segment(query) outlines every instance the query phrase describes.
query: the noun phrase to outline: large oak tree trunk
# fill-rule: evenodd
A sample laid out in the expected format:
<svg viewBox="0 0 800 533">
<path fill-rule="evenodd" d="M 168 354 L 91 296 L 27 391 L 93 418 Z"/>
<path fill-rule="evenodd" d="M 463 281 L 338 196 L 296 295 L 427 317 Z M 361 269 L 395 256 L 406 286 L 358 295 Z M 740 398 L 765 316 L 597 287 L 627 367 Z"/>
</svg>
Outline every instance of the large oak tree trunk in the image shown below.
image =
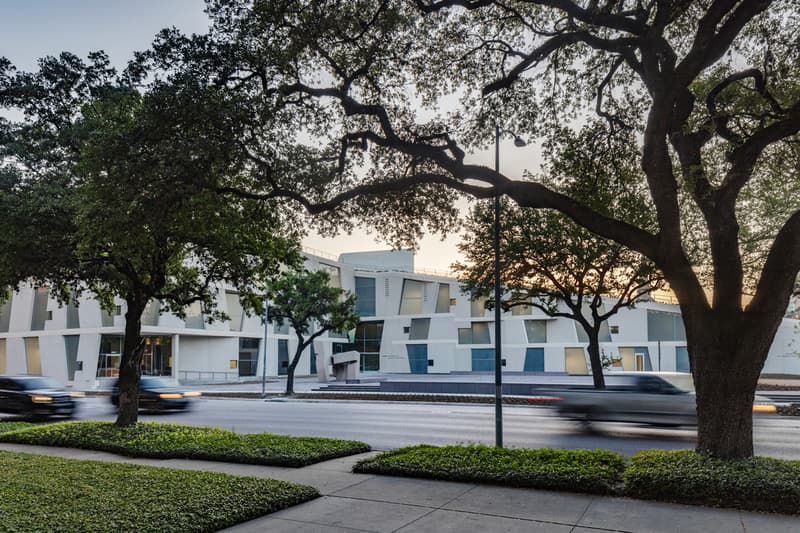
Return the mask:
<svg viewBox="0 0 800 533">
<path fill-rule="evenodd" d="M 141 337 L 141 317 L 144 310 L 144 305 L 136 299 L 127 299 L 128 308 L 125 316 L 126 320 L 124 341 L 119 374 L 119 406 L 118 415 L 115 424 L 119 426 L 126 426 L 134 424 L 138 421 L 138 410 L 139 386 L 141 370 L 141 364 L 144 348 L 144 341 Z"/>
<path fill-rule="evenodd" d="M 696 314 L 687 324 L 687 341 L 697 395 L 698 436 L 697 451 L 731 459 L 753 456 L 753 402 L 759 376 L 780 321 L 781 317 L 758 317 L 766 320 L 754 320 L 744 311 L 726 314 L 712 311 L 702 314 Z"/>
</svg>

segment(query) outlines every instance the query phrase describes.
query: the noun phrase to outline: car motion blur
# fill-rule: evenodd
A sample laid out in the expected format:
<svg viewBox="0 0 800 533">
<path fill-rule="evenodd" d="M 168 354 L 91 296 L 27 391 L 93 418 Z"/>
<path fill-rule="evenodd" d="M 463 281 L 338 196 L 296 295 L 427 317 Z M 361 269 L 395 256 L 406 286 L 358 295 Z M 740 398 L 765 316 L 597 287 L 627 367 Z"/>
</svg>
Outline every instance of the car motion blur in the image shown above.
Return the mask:
<svg viewBox="0 0 800 533">
<path fill-rule="evenodd" d="M 154 376 L 141 376 L 139 390 L 139 410 L 163 411 L 176 410 L 187 410 L 191 408 L 193 400 L 202 394 L 196 391 L 187 391 L 169 378 Z M 119 383 L 117 379 L 114 384 L 112 389 L 111 402 L 115 407 L 119 407 Z"/>
<path fill-rule="evenodd" d="M 593 422 L 618 422 L 635 423 L 656 426 L 697 426 L 695 390 L 691 374 L 662 372 L 627 372 L 623 374 L 606 376 L 606 390 L 586 389 L 564 391 L 556 406 L 560 415 L 582 423 L 586 429 L 590 429 Z M 777 409 L 775 404 L 768 398 L 756 395 L 753 409 L 753 413 L 775 413 Z"/>
<path fill-rule="evenodd" d="M 72 417 L 77 407 L 75 398 L 82 396 L 82 393 L 72 393 L 63 389 L 57 382 L 48 377 L 38 376 L 18 375 L 20 376 L 0 376 L 0 412 L 16 414 L 27 418 Z"/>
</svg>

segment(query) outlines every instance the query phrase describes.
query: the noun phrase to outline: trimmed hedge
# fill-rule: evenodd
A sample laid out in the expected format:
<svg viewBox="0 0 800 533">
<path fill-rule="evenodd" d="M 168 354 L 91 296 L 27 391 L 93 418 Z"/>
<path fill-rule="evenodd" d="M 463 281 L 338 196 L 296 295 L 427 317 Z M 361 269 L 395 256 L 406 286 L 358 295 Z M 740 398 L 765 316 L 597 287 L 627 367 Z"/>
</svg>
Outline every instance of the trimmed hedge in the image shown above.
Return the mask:
<svg viewBox="0 0 800 533">
<path fill-rule="evenodd" d="M 516 449 L 488 447 L 480 445 L 439 447 L 420 445 L 387 452 L 359 462 L 354 466 L 354 472 L 427 478 L 441 480 L 500 484 L 509 486 L 557 490 L 576 491 L 598 494 L 614 494 L 620 481 L 625 461 L 620 455 L 604 450 Z"/>
<path fill-rule="evenodd" d="M 371 447 L 363 442 L 311 437 L 291 437 L 267 433 L 251 434 L 240 434 L 219 428 L 148 422 L 140 422 L 131 426 L 119 427 L 110 422 L 86 421 L 74 421 L 40 425 L 0 434 L 0 442 L 78 448 L 105 451 L 133 457 L 160 458 L 183 458 L 278 466 L 299 467 L 331 459 L 369 451 Z"/>
<path fill-rule="evenodd" d="M 211 532 L 316 498 L 320 495 L 313 487 L 269 479 L 94 461 L 73 460 L 29 454 L 0 452 L 0 529 L 4 531 L 49 532 L 89 532 L 130 531 L 159 533 L 174 532 Z"/>
<path fill-rule="evenodd" d="M 17 421 L 0 421 L 0 434 L 34 426 L 35 424 L 29 422 Z"/>
<path fill-rule="evenodd" d="M 651 450 L 638 453 L 632 457 L 624 474 L 625 494 L 631 497 L 703 505 L 792 514 L 800 514 L 800 461 L 791 461 L 762 457 L 755 457 L 744 459 L 721 459 L 690 451 L 672 451 Z"/>
</svg>

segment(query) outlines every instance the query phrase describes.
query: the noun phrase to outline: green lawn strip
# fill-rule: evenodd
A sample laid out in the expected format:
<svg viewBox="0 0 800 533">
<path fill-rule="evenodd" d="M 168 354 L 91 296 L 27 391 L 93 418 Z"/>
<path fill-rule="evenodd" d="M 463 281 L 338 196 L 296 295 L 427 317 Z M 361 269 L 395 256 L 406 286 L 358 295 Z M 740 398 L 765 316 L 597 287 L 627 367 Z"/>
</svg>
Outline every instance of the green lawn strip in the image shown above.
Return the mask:
<svg viewBox="0 0 800 533">
<path fill-rule="evenodd" d="M 161 458 L 184 458 L 277 466 L 299 467 L 331 459 L 370 451 L 369 446 L 363 442 L 311 437 L 291 437 L 267 433 L 251 434 L 240 434 L 220 428 L 146 422 L 140 422 L 132 426 L 118 427 L 110 422 L 86 421 L 74 421 L 35 426 L 0 434 L 0 442 L 66 447 L 106 451 L 134 457 Z"/>
<path fill-rule="evenodd" d="M 0 452 L 0 530 L 34 532 L 105 532 L 109 531 L 166 532 L 191 532 L 214 531 L 319 497 L 318 491 L 312 487 L 277 480 L 96 461 L 74 460 L 22 453 Z"/>
<path fill-rule="evenodd" d="M 691 451 L 672 451 L 650 450 L 636 454 L 632 457 L 624 475 L 625 494 L 632 497 L 684 503 L 793 514 L 800 514 L 800 461 L 791 461 L 762 457 L 755 457 L 744 459 L 724 459 L 714 458 Z"/>
<path fill-rule="evenodd" d="M 427 478 L 441 480 L 498 484 L 510 486 L 555 490 L 576 491 L 598 494 L 613 494 L 620 482 L 625 460 L 620 455 L 603 450 L 517 449 L 502 449 L 478 445 L 437 447 L 425 445 L 420 445 L 387 452 L 359 462 L 354 467 L 354 472 Z"/>
</svg>

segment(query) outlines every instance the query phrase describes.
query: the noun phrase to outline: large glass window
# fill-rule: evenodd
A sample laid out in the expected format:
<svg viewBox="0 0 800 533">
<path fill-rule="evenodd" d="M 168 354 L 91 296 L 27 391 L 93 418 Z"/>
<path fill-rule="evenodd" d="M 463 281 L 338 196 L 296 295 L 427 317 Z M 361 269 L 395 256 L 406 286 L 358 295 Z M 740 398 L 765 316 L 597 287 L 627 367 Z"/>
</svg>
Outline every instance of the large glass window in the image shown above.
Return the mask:
<svg viewBox="0 0 800 533">
<path fill-rule="evenodd" d="M 122 349 L 122 343 L 123 337 L 118 335 L 102 335 L 99 350 L 97 372 L 97 377 L 114 377 L 118 376 L 119 372 Z"/>
<path fill-rule="evenodd" d="M 399 314 L 421 314 L 423 309 L 424 289 L 424 282 L 414 280 L 404 279 L 403 284 Z"/>
<path fill-rule="evenodd" d="M 686 341 L 686 336 L 682 319 L 680 314 L 651 310 L 647 310 L 648 336 L 648 341 Z"/>
<path fill-rule="evenodd" d="M 426 374 L 428 369 L 428 347 L 424 344 L 409 344 L 406 345 L 410 371 L 413 374 Z"/>
<path fill-rule="evenodd" d="M 278 339 L 278 375 L 288 375 L 289 357 L 288 344 L 288 340 L 284 339 Z"/>
<path fill-rule="evenodd" d="M 543 320 L 525 320 L 524 322 L 528 343 L 547 343 L 547 321 Z"/>
<path fill-rule="evenodd" d="M 495 370 L 495 360 L 494 349 L 472 349 L 471 353 L 472 359 L 472 371 L 481 371 L 486 372 Z"/>
<path fill-rule="evenodd" d="M 244 312 L 243 307 L 240 301 L 238 292 L 227 291 L 226 293 L 227 313 L 229 317 L 229 329 L 232 331 L 241 331 L 243 322 Z"/>
<path fill-rule="evenodd" d="M 239 338 L 239 362 L 238 366 L 239 372 L 239 376 L 253 376 L 257 375 L 257 370 L 259 355 L 260 339 L 256 338 Z"/>
<path fill-rule="evenodd" d="M 511 308 L 511 312 L 513 316 L 517 316 L 530 315 L 532 312 L 532 307 L 527 303 L 515 305 Z"/>
<path fill-rule="evenodd" d="M 376 316 L 376 297 L 375 278 L 359 277 L 355 277 L 355 292 L 357 297 L 356 312 L 361 316 Z"/>
<path fill-rule="evenodd" d="M 411 320 L 409 335 L 409 340 L 424 340 L 428 339 L 430 326 L 430 318 L 415 318 Z"/>
<path fill-rule="evenodd" d="M 435 313 L 450 313 L 450 285 L 445 283 L 439 283 L 438 288 L 437 299 Z"/>
<path fill-rule="evenodd" d="M 289 321 L 284 319 L 279 322 L 274 322 L 274 333 L 279 334 L 289 334 Z"/>
<path fill-rule="evenodd" d="M 360 371 L 378 371 L 380 368 L 380 354 L 383 325 L 383 321 L 376 321 L 374 322 L 362 322 L 356 328 L 354 340 L 354 349 L 361 353 Z"/>
<path fill-rule="evenodd" d="M 45 287 L 39 287 L 35 289 L 31 325 L 31 331 L 44 330 L 45 321 L 48 319 L 47 312 L 47 306 L 49 294 L 49 289 Z"/>
<path fill-rule="evenodd" d="M 39 346 L 39 337 L 26 337 L 24 340 L 26 359 L 27 371 L 26 373 L 30 375 L 42 375 L 40 344 Z"/>
</svg>

